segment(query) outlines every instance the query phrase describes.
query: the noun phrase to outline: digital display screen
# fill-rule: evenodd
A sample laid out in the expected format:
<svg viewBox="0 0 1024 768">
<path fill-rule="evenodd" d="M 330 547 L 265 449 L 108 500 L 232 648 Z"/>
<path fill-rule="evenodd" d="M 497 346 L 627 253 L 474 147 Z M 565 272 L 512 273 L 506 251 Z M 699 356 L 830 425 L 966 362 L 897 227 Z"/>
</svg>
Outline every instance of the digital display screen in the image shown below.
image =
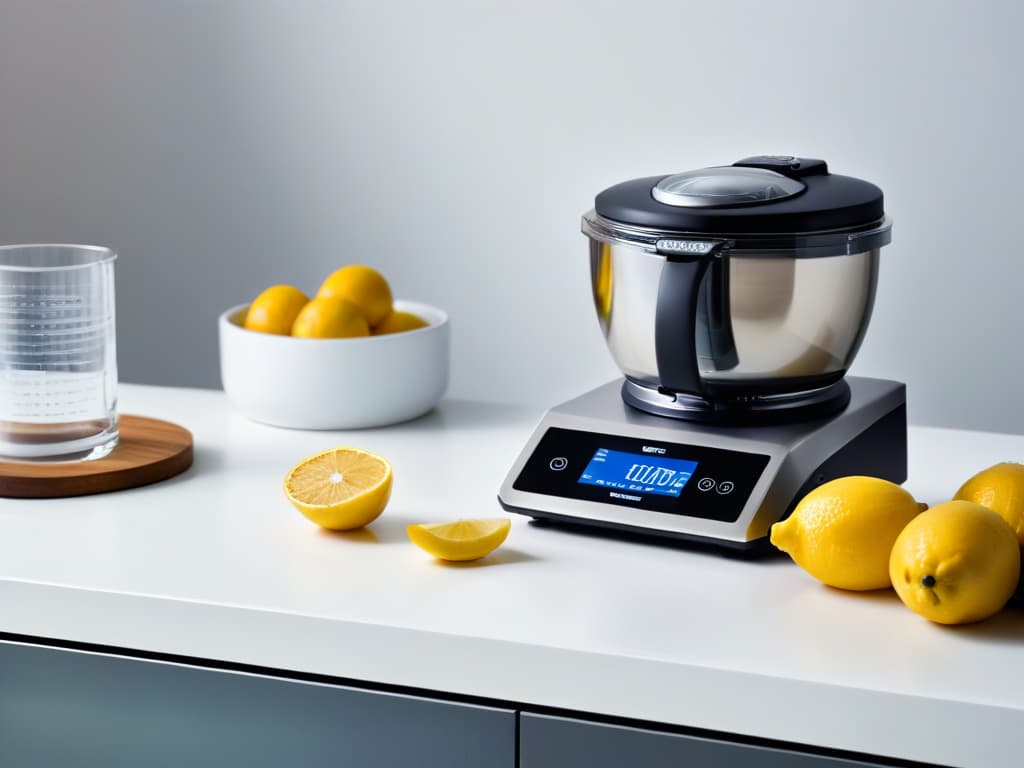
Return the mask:
<svg viewBox="0 0 1024 768">
<path fill-rule="evenodd" d="M 629 453 L 599 447 L 579 478 L 578 483 L 638 493 L 677 497 L 698 466 L 697 462 L 654 455 Z"/>
</svg>

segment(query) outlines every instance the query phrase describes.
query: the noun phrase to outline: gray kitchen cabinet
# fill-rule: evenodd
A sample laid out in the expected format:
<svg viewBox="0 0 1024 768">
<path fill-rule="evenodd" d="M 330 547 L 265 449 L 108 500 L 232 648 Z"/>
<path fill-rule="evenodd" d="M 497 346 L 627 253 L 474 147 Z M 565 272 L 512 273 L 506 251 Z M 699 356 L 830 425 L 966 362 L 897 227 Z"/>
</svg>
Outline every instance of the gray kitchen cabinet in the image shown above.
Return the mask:
<svg viewBox="0 0 1024 768">
<path fill-rule="evenodd" d="M 736 768 L 740 766 L 755 768 L 879 768 L 888 764 L 881 762 L 866 762 L 770 747 L 615 725 L 524 712 L 520 716 L 520 768 L 665 768 Z"/>
<path fill-rule="evenodd" d="M 514 711 L 401 694 L 170 663 L 0 641 L 0 765 L 4 768 L 105 768 L 238 766 L 248 768 L 279 766 L 380 768 L 413 765 L 419 768 L 476 766 L 515 768 L 516 715 Z"/>
</svg>

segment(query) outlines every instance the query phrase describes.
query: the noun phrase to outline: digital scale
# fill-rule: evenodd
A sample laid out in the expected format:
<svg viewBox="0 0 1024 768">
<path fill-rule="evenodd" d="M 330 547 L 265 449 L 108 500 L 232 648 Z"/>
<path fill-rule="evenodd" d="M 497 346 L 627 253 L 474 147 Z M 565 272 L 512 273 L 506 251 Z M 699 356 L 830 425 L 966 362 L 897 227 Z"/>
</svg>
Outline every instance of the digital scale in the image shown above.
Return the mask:
<svg viewBox="0 0 1024 768">
<path fill-rule="evenodd" d="M 785 517 L 803 496 L 818 485 L 844 475 L 870 475 L 902 484 L 907 473 L 905 384 L 893 381 L 847 376 L 851 401 L 840 413 L 813 420 L 754 426 L 727 426 L 696 423 L 645 413 L 623 402 L 621 378 L 547 411 L 501 485 L 499 500 L 504 509 L 549 522 L 602 528 L 753 552 L 765 546 L 771 525 Z"/>
</svg>

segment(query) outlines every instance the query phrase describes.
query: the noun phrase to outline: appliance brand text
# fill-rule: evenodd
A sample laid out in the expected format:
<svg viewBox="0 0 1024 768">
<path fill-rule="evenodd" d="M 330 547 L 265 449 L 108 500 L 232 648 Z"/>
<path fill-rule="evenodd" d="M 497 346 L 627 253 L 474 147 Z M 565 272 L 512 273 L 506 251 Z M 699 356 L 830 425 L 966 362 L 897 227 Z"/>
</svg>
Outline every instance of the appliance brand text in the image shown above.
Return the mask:
<svg viewBox="0 0 1024 768">
<path fill-rule="evenodd" d="M 661 447 L 651 446 L 642 446 L 642 452 L 646 454 L 653 453 L 663 455 L 666 453 L 666 449 Z"/>
<path fill-rule="evenodd" d="M 613 491 L 608 493 L 611 498 L 624 499 L 634 501 L 642 501 L 642 496 L 618 493 Z"/>
<path fill-rule="evenodd" d="M 656 245 L 657 251 L 664 251 L 700 255 L 705 255 L 710 253 L 718 243 L 713 242 L 692 240 L 673 240 L 663 239 L 657 241 Z"/>
</svg>

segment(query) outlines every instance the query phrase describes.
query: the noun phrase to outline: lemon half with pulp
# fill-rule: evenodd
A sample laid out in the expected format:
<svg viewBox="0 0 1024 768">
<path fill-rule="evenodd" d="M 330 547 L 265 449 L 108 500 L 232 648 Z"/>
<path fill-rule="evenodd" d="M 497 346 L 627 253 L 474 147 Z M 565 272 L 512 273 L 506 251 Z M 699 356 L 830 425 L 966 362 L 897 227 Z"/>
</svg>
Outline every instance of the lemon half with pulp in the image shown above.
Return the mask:
<svg viewBox="0 0 1024 768">
<path fill-rule="evenodd" d="M 301 461 L 288 472 L 284 480 L 284 491 L 289 501 L 306 517 L 321 527 L 334 530 L 347 530 L 365 526 L 377 518 L 385 508 L 390 498 L 393 476 L 391 465 L 383 458 L 366 450 L 348 447 L 339 447 L 315 454 Z"/>
</svg>

